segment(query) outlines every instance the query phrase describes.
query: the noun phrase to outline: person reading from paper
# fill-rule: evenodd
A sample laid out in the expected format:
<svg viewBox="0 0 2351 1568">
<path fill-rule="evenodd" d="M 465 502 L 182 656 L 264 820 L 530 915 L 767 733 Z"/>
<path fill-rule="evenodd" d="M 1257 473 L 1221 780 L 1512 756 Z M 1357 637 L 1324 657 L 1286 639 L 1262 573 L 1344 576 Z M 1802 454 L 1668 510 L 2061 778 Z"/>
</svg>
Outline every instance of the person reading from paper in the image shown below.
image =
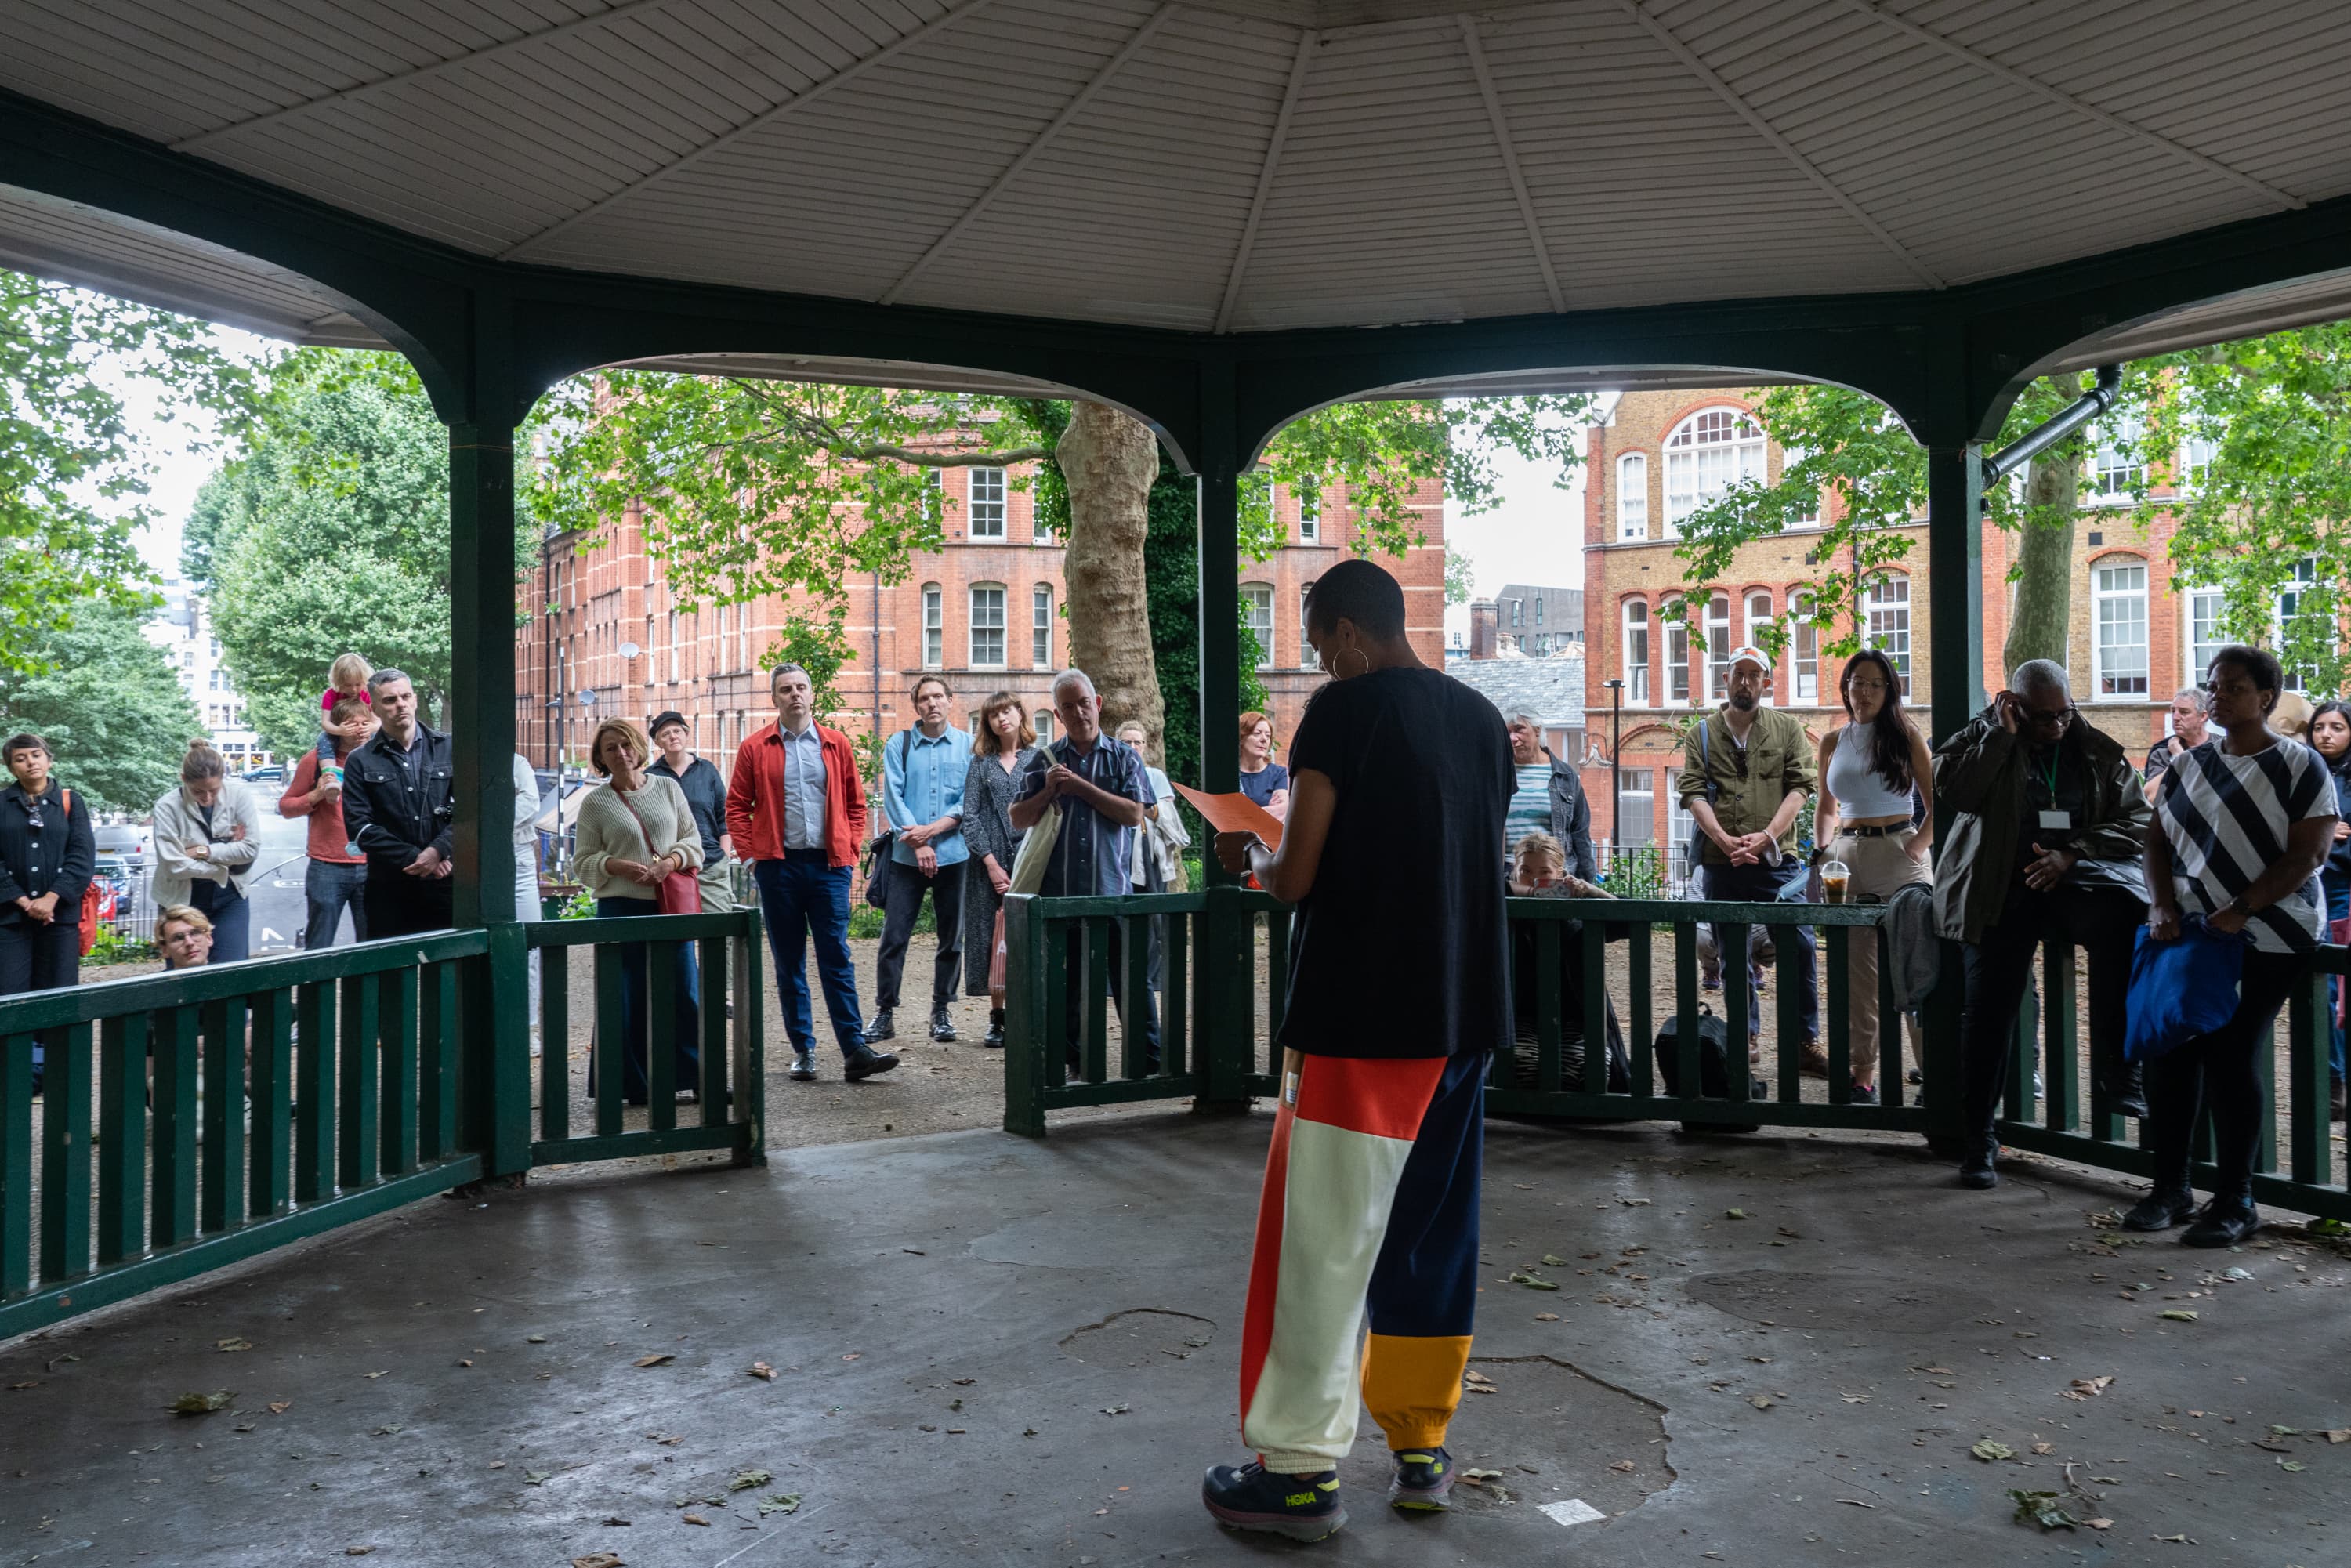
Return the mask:
<svg viewBox="0 0 2351 1568">
<path fill-rule="evenodd" d="M 1210 1514 L 1228 1526 L 1316 1541 L 1345 1523 L 1335 1464 L 1348 1453 L 1365 1403 L 1393 1452 L 1388 1502 L 1406 1510 L 1444 1510 L 1455 1475 L 1445 1444 L 1468 1356 L 1475 1300 L 1484 1078 L 1491 1053 L 1510 1042 L 1501 835 L 1516 776 L 1502 716 L 1480 693 L 1422 664 L 1406 640 L 1405 594 L 1394 577 L 1367 560 L 1348 559 L 1319 579 L 1307 603 L 1307 633 L 1330 680 L 1307 707 L 1290 749 L 1291 792 L 1278 851 L 1248 832 L 1219 832 L 1216 852 L 1228 873 L 1253 873 L 1276 897 L 1298 906 L 1283 1026 L 1281 1092 L 1261 1197 L 1242 1339 L 1239 1412 L 1250 1461 L 1207 1470 L 1202 1493 Z M 1356 1339 L 1368 1308 L 1370 1341 L 1359 1362 Z"/>
</svg>

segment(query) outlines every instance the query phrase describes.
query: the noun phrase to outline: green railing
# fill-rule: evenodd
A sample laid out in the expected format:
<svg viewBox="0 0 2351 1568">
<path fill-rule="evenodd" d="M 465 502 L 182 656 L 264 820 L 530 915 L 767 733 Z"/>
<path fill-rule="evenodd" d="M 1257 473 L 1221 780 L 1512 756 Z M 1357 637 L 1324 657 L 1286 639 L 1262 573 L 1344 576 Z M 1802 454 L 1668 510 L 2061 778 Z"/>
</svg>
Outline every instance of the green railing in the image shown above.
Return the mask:
<svg viewBox="0 0 2351 1568">
<path fill-rule="evenodd" d="M 461 1029 L 457 972 L 488 954 L 488 934 L 475 929 L 24 995 L 0 1001 L 0 1336 L 22 1333 L 456 1186 L 486 1174 L 470 1121 L 468 1055 L 483 1040 Z M 31 1092 L 33 1041 L 44 1040 L 45 1075 L 37 1121 Z"/>
<path fill-rule="evenodd" d="M 729 1150 L 739 1164 L 764 1164 L 764 1005 L 759 985 L 760 918 L 755 909 L 726 914 L 530 922 L 523 929 L 542 967 L 538 1129 L 530 1150 L 533 1166 L 708 1150 Z M 646 949 L 646 983 L 640 995 L 641 1025 L 648 1034 L 647 1100 L 643 1128 L 625 1129 L 622 1051 L 629 1020 L 623 1016 L 622 966 L 625 949 L 639 943 Z M 576 947 L 592 947 L 593 1022 L 590 1096 L 593 1131 L 575 1134 L 572 1126 L 574 1077 L 564 1044 L 570 1038 L 569 958 Z M 700 1071 L 698 1082 L 680 1082 L 674 1049 L 679 1015 L 676 953 L 690 943 L 698 963 L 698 1000 L 693 1014 Z M 679 1125 L 677 1092 L 696 1092 L 691 1125 Z"/>
<path fill-rule="evenodd" d="M 1955 1155 L 1961 1129 L 1960 947 L 1943 942 L 1940 988 L 1919 1016 L 1924 1088 L 1906 1087 L 1900 1022 L 1878 905 L 1510 899 L 1511 949 L 1532 966 L 1507 981 L 1531 1003 L 1531 1083 L 1521 1052 L 1496 1060 L 1486 1099 L 1492 1114 L 1663 1121 L 1728 1129 L 1796 1125 L 1917 1133 Z M 1055 1109 L 1189 1096 L 1205 1107 L 1235 1107 L 1276 1092 L 1290 912 L 1268 895 L 1220 886 L 1193 894 L 1008 902 L 1007 1130 L 1039 1136 Z M 2043 956 L 2040 1018 L 2021 1017 L 2001 1139 L 2011 1146 L 2135 1175 L 2151 1175 L 2151 1161 L 2092 1073 L 2077 1040 L 2074 951 L 2053 946 Z M 2288 1005 L 2284 1120 L 2265 1135 L 2254 1190 L 2262 1202 L 2351 1220 L 2351 1197 L 2331 1167 L 2327 1098 L 2327 976 L 2345 974 L 2351 949 L 2328 946 Z M 1827 1080 L 1806 1099 L 1797 943 L 1776 940 L 1756 1068 L 1746 1071 L 1747 998 L 1739 966 L 1752 928 L 1813 927 Z M 1163 1062 L 1154 1071 L 1143 1058 L 1141 1032 L 1122 1017 L 1115 1053 L 1109 1043 L 1108 930 L 1126 932 L 1124 1012 L 1132 1017 L 1145 955 L 1134 935 L 1154 915 L 1165 922 Z M 1853 1103 L 1850 968 L 1855 939 L 1879 944 L 1878 1105 Z M 1720 1017 L 1729 1047 L 1721 1096 L 1704 1095 L 1698 1031 L 1671 1034 L 1677 1092 L 1666 1092 L 1651 1044 L 1677 1018 L 1697 1018 L 1703 1006 Z M 1605 999 L 1614 989 L 1627 1054 L 1625 1088 L 1610 1090 Z M 1699 926 L 1719 927 L 1726 960 L 1720 992 L 1701 988 Z M 1081 965 L 1074 1071 L 1064 988 L 1072 961 Z M 2043 1069 L 2047 1093 L 2035 1118 L 2032 1086 L 2036 1067 Z M 1572 997 L 1583 1042 L 1579 1064 L 1569 1046 Z M 2260 1052 L 2265 1081 L 2276 1053 Z"/>
</svg>

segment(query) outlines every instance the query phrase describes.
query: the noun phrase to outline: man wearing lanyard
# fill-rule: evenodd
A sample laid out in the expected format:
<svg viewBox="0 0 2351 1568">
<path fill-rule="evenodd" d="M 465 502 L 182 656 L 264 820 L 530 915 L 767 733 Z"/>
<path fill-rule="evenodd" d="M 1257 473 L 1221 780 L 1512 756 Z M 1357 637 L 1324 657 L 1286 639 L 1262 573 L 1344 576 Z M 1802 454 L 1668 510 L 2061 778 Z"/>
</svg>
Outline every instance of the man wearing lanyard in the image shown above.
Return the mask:
<svg viewBox="0 0 2351 1568">
<path fill-rule="evenodd" d="M 888 883 L 886 920 L 877 961 L 877 1015 L 867 1033 L 870 1040 L 894 1039 L 893 1010 L 898 1004 L 906 952 L 925 892 L 932 897 L 937 938 L 929 1032 L 934 1041 L 951 1042 L 956 1039 L 948 1009 L 961 966 L 963 879 L 969 853 L 960 829 L 964 785 L 972 751 L 971 735 L 950 726 L 946 715 L 953 695 L 943 678 L 928 674 L 917 682 L 911 695 L 918 724 L 884 746 L 884 815 L 893 833 L 891 854 L 894 868 Z"/>
<path fill-rule="evenodd" d="M 450 737 L 423 724 L 418 716 L 418 700 L 409 677 L 396 669 L 383 669 L 369 678 L 371 708 L 381 727 L 377 736 L 345 758 L 343 805 L 345 826 L 368 863 L 363 904 L 371 940 L 446 928 L 454 924 L 454 777 Z"/>
<path fill-rule="evenodd" d="M 815 723 L 811 678 L 802 667 L 786 664 L 770 672 L 778 720 L 747 737 L 737 751 L 725 804 L 727 835 L 737 857 L 751 860 L 794 1057 L 789 1076 L 799 1082 L 816 1079 L 810 998 L 806 970 L 808 941 L 812 935 L 826 1005 L 850 1081 L 861 1080 L 899 1065 L 895 1055 L 870 1050 L 863 1031 L 848 935 L 851 880 L 866 824 L 867 803 L 848 736 Z"/>
<path fill-rule="evenodd" d="M 1942 936 L 1963 943 L 1964 1002 L 1960 1027 L 1967 1134 L 1959 1180 L 1971 1188 L 1995 1186 L 1996 1116 L 2006 1089 L 2020 1006 L 2032 979 L 2033 957 L 2045 938 L 2083 946 L 2089 965 L 2090 1041 L 2096 1081 L 2119 1113 L 2144 1115 L 2137 1073 L 2121 1059 L 2131 943 L 2146 915 L 2146 902 L 2102 868 L 2139 858 L 2151 817 L 2135 768 L 2120 745 L 2082 719 L 2072 703 L 2066 672 L 2050 660 L 2022 664 L 1985 711 L 1936 750 L 1935 794 L 1956 812 L 1937 870 L 1937 917 Z"/>
<path fill-rule="evenodd" d="M 1024 833 L 1038 824 L 1049 805 L 1059 804 L 1063 814 L 1040 892 L 1050 897 L 1127 895 L 1134 833 L 1144 823 L 1153 795 L 1145 767 L 1133 748 L 1102 733 L 1099 696 L 1083 671 L 1062 671 L 1054 683 L 1053 698 L 1064 737 L 1039 752 L 1024 775 L 1008 815 L 1014 829 Z M 1069 1062 L 1072 1071 L 1081 1070 L 1085 963 L 1078 924 L 1071 923 L 1065 992 Z M 1157 1071 L 1161 1053 L 1155 999 L 1147 990 L 1137 1000 L 1144 1022 L 1147 1070 Z M 1120 925 L 1114 921 L 1107 926 L 1109 981 L 1113 1000 L 1122 999 L 1124 970 Z"/>
</svg>

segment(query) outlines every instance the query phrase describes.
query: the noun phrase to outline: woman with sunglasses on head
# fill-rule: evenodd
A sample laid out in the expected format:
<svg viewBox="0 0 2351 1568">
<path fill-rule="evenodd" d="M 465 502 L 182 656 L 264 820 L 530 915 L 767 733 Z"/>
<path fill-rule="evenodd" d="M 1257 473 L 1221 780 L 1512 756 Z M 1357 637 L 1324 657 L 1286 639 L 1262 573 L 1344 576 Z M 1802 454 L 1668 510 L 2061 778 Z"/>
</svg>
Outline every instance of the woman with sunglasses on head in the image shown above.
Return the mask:
<svg viewBox="0 0 2351 1568">
<path fill-rule="evenodd" d="M 2148 1137 L 2154 1165 L 2152 1190 L 2121 1220 L 2126 1229 L 2163 1230 L 2194 1216 L 2182 1242 L 2205 1249 L 2232 1246 L 2260 1226 L 2250 1182 L 2273 1103 L 2257 1060 L 2278 1012 L 2296 984 L 2307 985 L 2312 952 L 2325 933 L 2320 875 L 2341 820 L 2337 793 L 2325 760 L 2306 744 L 2282 737 L 2270 723 L 2284 683 L 2279 660 L 2267 651 L 2235 644 L 2219 650 L 2207 667 L 2213 737 L 2168 769 L 2144 858 L 2151 899 L 2147 933 L 2155 943 L 2179 940 L 2186 917 L 2200 917 L 2208 931 L 2244 942 L 2234 1010 L 2221 1028 L 2179 1043 L 2147 1066 Z M 2191 1149 L 2199 1115 L 2209 1106 L 2214 1146 L 2212 1198 L 2198 1213 L 2190 1186 Z"/>
<path fill-rule="evenodd" d="M 1965 1127 L 1959 1184 L 1976 1189 L 1996 1186 L 1997 1119 L 2014 1053 L 2011 1045 L 2035 958 L 2045 938 L 2082 946 L 2088 965 L 2091 1056 L 2103 1103 L 2126 1114 L 2144 1114 L 2134 1072 L 2121 1061 L 2132 939 L 2145 912 L 2130 863 L 2140 858 L 2150 818 L 2137 771 L 2120 745 L 2085 721 L 2073 706 L 2067 673 L 2052 660 L 2022 664 L 1984 712 L 1936 749 L 1932 782 L 1953 818 L 1936 879 L 1938 925 L 1943 937 L 1963 943 L 1964 997 L 1960 1026 Z"/>
<path fill-rule="evenodd" d="M 2335 788 L 2338 819 L 2321 878 L 2331 940 L 2343 941 L 2341 923 L 2351 917 L 2351 705 L 2331 699 L 2317 706 L 2310 722 L 2309 742 L 2327 764 Z M 2330 1118 L 2342 1122 L 2346 1118 L 2346 1040 L 2342 1005 L 2343 977 L 2331 977 Z"/>
<path fill-rule="evenodd" d="M 1887 902 L 1903 887 L 1934 881 L 1927 858 L 1933 836 L 1931 765 L 1924 734 L 1902 713 L 1900 677 L 1886 653 L 1867 648 L 1847 661 L 1839 685 L 1849 723 L 1823 737 L 1819 748 L 1820 791 L 1814 834 L 1830 858 L 1849 867 L 1848 898 L 1872 897 Z M 1881 1042 L 1877 943 L 1855 939 L 1848 946 L 1850 1061 L 1855 1103 L 1875 1103 Z M 1924 816 L 1914 830 L 1915 793 L 1925 795 Z M 1914 1060 L 1924 1061 L 1914 1041 Z"/>
</svg>

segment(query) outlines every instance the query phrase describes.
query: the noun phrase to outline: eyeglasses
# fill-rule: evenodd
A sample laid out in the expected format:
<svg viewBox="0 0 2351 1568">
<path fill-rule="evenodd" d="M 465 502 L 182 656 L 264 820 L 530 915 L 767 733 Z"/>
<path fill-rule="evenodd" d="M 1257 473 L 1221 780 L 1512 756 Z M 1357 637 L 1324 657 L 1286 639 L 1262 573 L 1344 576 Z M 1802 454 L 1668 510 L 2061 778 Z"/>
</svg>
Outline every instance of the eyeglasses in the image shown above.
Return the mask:
<svg viewBox="0 0 2351 1568">
<path fill-rule="evenodd" d="M 1850 684 L 1850 690 L 1856 693 L 1882 694 L 1888 690 L 1888 685 L 1881 680 L 1855 680 Z"/>
<path fill-rule="evenodd" d="M 2038 710 L 2028 708 L 2023 710 L 2024 719 L 2033 725 L 2062 728 L 2069 725 L 2078 715 L 2078 710 L 2071 706 L 2056 710 Z"/>
</svg>

